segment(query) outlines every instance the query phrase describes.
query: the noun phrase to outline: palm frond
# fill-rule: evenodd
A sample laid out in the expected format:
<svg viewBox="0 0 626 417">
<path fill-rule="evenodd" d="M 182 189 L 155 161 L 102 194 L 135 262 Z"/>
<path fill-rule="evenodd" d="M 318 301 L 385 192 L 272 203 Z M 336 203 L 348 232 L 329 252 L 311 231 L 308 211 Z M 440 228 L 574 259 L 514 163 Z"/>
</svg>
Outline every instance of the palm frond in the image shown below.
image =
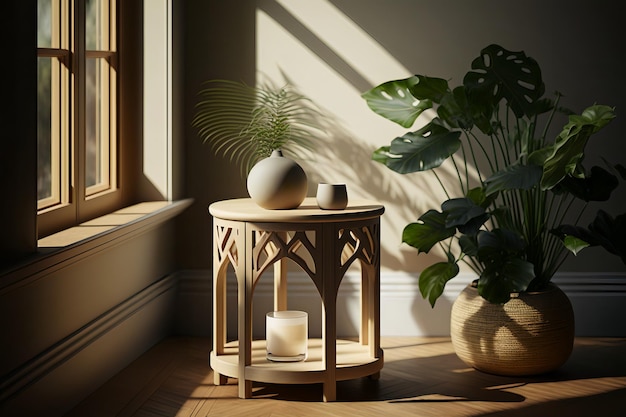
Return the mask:
<svg viewBox="0 0 626 417">
<path fill-rule="evenodd" d="M 311 151 L 314 147 L 315 136 L 312 131 L 321 130 L 319 120 L 323 115 L 308 98 L 298 93 L 288 86 L 278 88 L 268 85 L 253 87 L 244 83 L 227 80 L 212 80 L 205 83 L 206 87 L 199 92 L 200 99 L 196 105 L 196 111 L 192 122 L 203 142 L 209 144 L 214 152 L 241 166 L 243 177 L 258 160 L 270 155 L 273 150 L 281 148 L 290 154 L 297 155 L 299 150 Z"/>
</svg>

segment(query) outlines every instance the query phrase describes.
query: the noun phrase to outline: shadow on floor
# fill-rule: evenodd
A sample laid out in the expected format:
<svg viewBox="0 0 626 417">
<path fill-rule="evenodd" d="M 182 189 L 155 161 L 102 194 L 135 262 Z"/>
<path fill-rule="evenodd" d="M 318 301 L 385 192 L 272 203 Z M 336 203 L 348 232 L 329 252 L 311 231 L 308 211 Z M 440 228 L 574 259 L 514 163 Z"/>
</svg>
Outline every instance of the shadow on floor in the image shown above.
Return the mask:
<svg viewBox="0 0 626 417">
<path fill-rule="evenodd" d="M 626 377 L 626 357 L 623 353 L 626 342 L 620 339 L 608 339 L 588 345 L 584 340 L 577 342 L 569 361 L 559 370 L 548 374 L 530 377 L 515 377 L 491 375 L 469 368 L 453 353 L 434 356 L 393 360 L 393 354 L 386 361 L 379 380 L 371 380 L 367 378 L 337 382 L 337 402 L 386 401 L 393 403 L 464 402 L 519 403 L 526 402 L 526 397 L 516 392 L 525 386 L 568 381 L 590 380 L 612 377 Z M 301 385 L 255 384 L 254 397 L 292 401 L 319 402 L 322 395 L 322 384 Z M 546 407 L 570 407 L 572 411 L 587 408 L 592 410 L 595 402 L 626 400 L 625 388 L 594 395 L 546 402 Z M 527 406 L 527 414 L 514 414 L 509 415 L 537 415 L 532 412 L 533 406 Z M 400 347 L 404 350 L 419 349 L 421 345 Z M 559 412 L 560 416 L 572 414 Z M 564 396 L 575 395 L 570 393 Z"/>
</svg>

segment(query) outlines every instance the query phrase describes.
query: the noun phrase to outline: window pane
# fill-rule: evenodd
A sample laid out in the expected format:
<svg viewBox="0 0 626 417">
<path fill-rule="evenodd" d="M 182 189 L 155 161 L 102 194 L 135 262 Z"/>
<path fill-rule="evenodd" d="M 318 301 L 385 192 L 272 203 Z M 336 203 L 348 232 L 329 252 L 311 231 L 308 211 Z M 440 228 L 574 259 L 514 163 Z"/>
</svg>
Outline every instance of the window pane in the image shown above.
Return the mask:
<svg viewBox="0 0 626 417">
<path fill-rule="evenodd" d="M 102 81 L 100 66 L 101 59 L 87 59 L 86 66 L 86 172 L 86 187 L 90 187 L 99 184 L 103 183 L 103 159 L 102 148 L 104 144 L 102 136 L 102 117 L 103 112 Z"/>
<path fill-rule="evenodd" d="M 37 41 L 38 47 L 47 48 L 52 47 L 52 0 L 38 0 L 38 39 Z"/>
<path fill-rule="evenodd" d="M 107 49 L 102 30 L 104 24 L 107 23 L 103 14 L 103 4 L 104 0 L 86 0 L 86 50 L 102 50 Z"/>
<path fill-rule="evenodd" d="M 51 103 L 52 99 L 51 86 L 51 64 L 52 60 L 49 58 L 38 58 L 38 88 L 37 125 L 38 145 L 38 200 L 52 197 L 52 168 L 53 164 L 52 157 L 52 112 Z"/>
</svg>

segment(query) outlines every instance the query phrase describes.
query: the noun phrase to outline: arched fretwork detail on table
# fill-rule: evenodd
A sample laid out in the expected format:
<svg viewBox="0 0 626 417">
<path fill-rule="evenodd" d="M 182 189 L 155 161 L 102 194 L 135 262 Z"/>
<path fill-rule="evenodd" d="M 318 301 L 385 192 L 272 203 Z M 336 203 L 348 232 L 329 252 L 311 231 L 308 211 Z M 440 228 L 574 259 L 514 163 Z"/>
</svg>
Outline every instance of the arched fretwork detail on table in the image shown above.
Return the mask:
<svg viewBox="0 0 626 417">
<path fill-rule="evenodd" d="M 240 236 L 240 229 L 219 224 L 214 226 L 214 238 L 216 242 L 216 246 L 215 248 L 217 265 L 213 266 L 221 269 L 226 268 L 228 261 L 236 269 L 239 264 L 239 251 L 237 247 L 237 241 Z"/>
<path fill-rule="evenodd" d="M 296 231 L 294 232 L 256 229 L 258 230 L 252 230 L 253 248 L 253 253 L 252 257 L 253 263 L 252 268 L 254 272 L 254 285 L 266 269 L 277 261 L 283 259 L 290 259 L 300 266 L 311 278 L 315 277 L 317 269 L 314 260 L 318 258 L 319 246 L 316 242 L 316 230 L 312 230 L 313 239 L 310 238 L 306 231 Z"/>
<path fill-rule="evenodd" d="M 362 225 L 347 229 L 339 229 L 338 234 L 339 249 L 341 250 L 341 259 L 339 267 L 340 273 L 343 278 L 349 268 L 356 260 L 360 260 L 362 268 L 369 266 L 376 266 L 379 261 L 379 246 L 377 242 L 379 242 L 379 222 L 366 222 Z M 338 281 L 337 289 L 341 283 Z"/>
</svg>

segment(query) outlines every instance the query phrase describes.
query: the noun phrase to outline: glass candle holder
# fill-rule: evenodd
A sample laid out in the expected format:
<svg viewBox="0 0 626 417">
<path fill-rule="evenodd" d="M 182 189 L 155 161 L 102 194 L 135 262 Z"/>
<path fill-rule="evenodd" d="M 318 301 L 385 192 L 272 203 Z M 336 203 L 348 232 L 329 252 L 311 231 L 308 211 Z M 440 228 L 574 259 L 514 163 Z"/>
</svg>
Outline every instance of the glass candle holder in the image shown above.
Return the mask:
<svg viewBox="0 0 626 417">
<path fill-rule="evenodd" d="M 306 360 L 307 354 L 308 324 L 308 313 L 301 311 L 288 310 L 269 312 L 266 315 L 266 355 L 268 360 L 278 362 L 294 362 Z"/>
</svg>

